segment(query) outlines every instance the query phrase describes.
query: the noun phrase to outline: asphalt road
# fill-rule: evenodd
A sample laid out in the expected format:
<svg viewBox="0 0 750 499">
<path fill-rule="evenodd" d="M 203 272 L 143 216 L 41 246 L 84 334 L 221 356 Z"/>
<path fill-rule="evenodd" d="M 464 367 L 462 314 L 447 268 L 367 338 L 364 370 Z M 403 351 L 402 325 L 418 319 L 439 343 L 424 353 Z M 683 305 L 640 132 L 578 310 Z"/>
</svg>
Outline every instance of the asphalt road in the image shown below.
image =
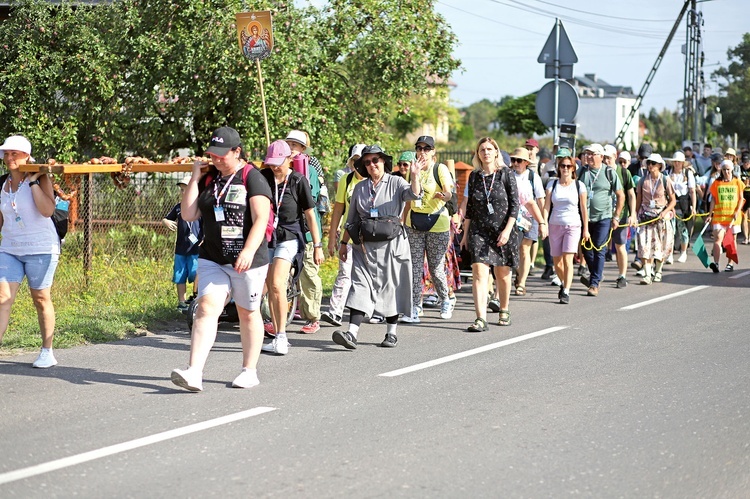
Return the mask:
<svg viewBox="0 0 750 499">
<path fill-rule="evenodd" d="M 436 309 L 427 310 L 422 325 L 400 326 L 398 348 L 379 349 L 385 325 L 363 325 L 358 350 L 349 352 L 330 342 L 331 326 L 313 335 L 289 334 L 293 346 L 288 357 L 262 356 L 259 372 L 262 385 L 246 391 L 228 386 L 239 371 L 241 354 L 236 328 L 223 326 L 207 365 L 203 392 L 195 395 L 178 389 L 168 380 L 171 369 L 186 366 L 190 338 L 182 325 L 176 330 L 120 342 L 55 351 L 60 365 L 47 371 L 29 368 L 35 354 L 0 359 L 0 497 L 563 497 L 750 497 L 750 337 L 746 326 L 749 277 L 741 264 L 733 273 L 710 274 L 692 255 L 687 263 L 668 266 L 662 283 L 639 287 L 631 269 L 628 288 L 614 289 L 614 265 L 608 262 L 599 298 L 586 297 L 584 286 L 575 283 L 569 306 L 556 304 L 556 289 L 537 277 L 530 277 L 527 296 L 511 298 L 512 326 L 477 334 L 463 331 L 474 318 L 469 286 L 461 294 L 452 320 L 440 320 Z M 750 248 L 740 246 L 740 262 L 750 262 Z"/>
</svg>

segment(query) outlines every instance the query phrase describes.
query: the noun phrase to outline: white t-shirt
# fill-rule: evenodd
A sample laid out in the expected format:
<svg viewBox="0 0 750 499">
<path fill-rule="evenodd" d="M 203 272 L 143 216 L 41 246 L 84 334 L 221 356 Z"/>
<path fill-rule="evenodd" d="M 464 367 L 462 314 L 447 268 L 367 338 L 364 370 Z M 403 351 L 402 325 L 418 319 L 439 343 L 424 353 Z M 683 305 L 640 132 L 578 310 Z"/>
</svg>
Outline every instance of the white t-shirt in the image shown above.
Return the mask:
<svg viewBox="0 0 750 499">
<path fill-rule="evenodd" d="M 696 185 L 695 179 L 693 175 L 689 173 L 685 168 L 681 173 L 670 173 L 669 176 L 673 183 L 673 187 L 675 192 L 675 195 L 679 197 L 688 194 L 690 188 L 695 189 Z"/>
<path fill-rule="evenodd" d="M 0 243 L 0 251 L 17 256 L 40 254 L 60 254 L 60 242 L 53 222 L 50 217 L 43 217 L 36 207 L 27 179 L 20 183 L 16 193 L 8 193 L 0 185 L 0 208 L 3 216 L 2 239 Z M 14 200 L 17 208 L 11 207 Z"/>
<path fill-rule="evenodd" d="M 551 197 L 552 209 L 549 220 L 549 225 L 574 226 L 581 226 L 582 223 L 578 207 L 580 199 L 578 190 L 573 182 L 566 186 L 552 180 L 549 184 L 547 194 Z M 586 199 L 587 191 L 585 186 L 582 182 L 575 180 L 579 185 L 580 193 Z"/>
</svg>

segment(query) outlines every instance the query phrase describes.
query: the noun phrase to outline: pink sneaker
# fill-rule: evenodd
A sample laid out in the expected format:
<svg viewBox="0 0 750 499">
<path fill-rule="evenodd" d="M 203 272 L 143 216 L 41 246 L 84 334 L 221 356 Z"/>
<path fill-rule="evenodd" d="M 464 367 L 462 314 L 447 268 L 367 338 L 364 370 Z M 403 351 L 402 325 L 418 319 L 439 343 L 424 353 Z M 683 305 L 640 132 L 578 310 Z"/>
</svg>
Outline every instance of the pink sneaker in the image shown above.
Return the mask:
<svg viewBox="0 0 750 499">
<path fill-rule="evenodd" d="M 264 332 L 267 337 L 274 337 L 276 336 L 275 329 L 272 322 L 268 321 L 269 322 L 264 322 Z"/>
<path fill-rule="evenodd" d="M 301 328 L 300 332 L 306 334 L 313 334 L 317 332 L 320 328 L 320 326 L 319 321 L 309 321 Z"/>
</svg>

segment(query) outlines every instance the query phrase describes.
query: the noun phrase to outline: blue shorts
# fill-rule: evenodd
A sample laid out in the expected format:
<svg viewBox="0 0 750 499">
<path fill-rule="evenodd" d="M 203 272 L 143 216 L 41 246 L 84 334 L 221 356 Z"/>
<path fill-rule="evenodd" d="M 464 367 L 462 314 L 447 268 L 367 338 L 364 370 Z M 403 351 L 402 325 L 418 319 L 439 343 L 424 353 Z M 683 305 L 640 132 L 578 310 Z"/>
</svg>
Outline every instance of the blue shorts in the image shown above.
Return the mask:
<svg viewBox="0 0 750 499">
<path fill-rule="evenodd" d="M 630 227 L 627 225 L 622 225 L 613 231 L 612 236 L 612 242 L 616 245 L 622 245 L 626 244 L 629 232 Z"/>
<path fill-rule="evenodd" d="M 172 282 L 176 284 L 184 284 L 188 282 L 194 282 L 196 276 L 198 265 L 198 255 L 183 255 L 175 254 L 174 257 L 173 278 Z"/>
<path fill-rule="evenodd" d="M 58 264 L 59 258 L 59 254 L 42 254 L 18 256 L 0 252 L 0 282 L 17 283 L 21 283 L 25 275 L 30 289 L 39 290 L 50 288 L 53 282 L 55 272 Z"/>
<path fill-rule="evenodd" d="M 269 248 L 269 263 L 273 263 L 274 258 L 280 258 L 289 262 L 293 262 L 296 255 L 299 249 L 299 244 L 297 240 L 293 239 L 277 243 L 276 247 L 272 249 Z"/>
</svg>

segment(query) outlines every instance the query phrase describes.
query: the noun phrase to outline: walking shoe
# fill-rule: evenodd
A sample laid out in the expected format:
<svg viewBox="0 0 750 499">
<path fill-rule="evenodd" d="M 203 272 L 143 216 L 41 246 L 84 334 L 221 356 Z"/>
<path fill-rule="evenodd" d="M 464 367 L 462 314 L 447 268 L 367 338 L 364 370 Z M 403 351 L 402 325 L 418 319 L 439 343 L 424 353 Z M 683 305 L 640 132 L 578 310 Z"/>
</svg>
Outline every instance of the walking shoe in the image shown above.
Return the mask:
<svg viewBox="0 0 750 499">
<path fill-rule="evenodd" d="M 687 253 L 685 252 L 681 252 L 680 255 L 677 260 L 680 263 L 685 263 L 687 259 Z"/>
<path fill-rule="evenodd" d="M 329 312 L 323 312 L 321 316 L 321 319 L 326 322 L 332 325 L 341 327 L 342 323 L 342 317 L 337 315 L 335 315 Z"/>
<path fill-rule="evenodd" d="M 373 315 L 369 320 L 368 322 L 371 324 L 382 324 L 386 321 L 385 317 L 377 315 Z"/>
<path fill-rule="evenodd" d="M 645 275 L 645 269 L 641 268 L 641 269 L 637 271 L 635 275 L 639 277 L 644 277 Z"/>
<path fill-rule="evenodd" d="M 171 381 L 176 385 L 189 391 L 194 392 L 202 391 L 202 373 L 194 369 L 189 368 L 185 370 L 174 369 L 171 374 Z"/>
<path fill-rule="evenodd" d="M 389 348 L 394 347 L 397 345 L 397 338 L 395 334 L 387 333 L 386 334 L 384 339 L 381 343 L 380 346 Z"/>
<path fill-rule="evenodd" d="M 598 287 L 593 287 L 593 286 L 588 288 L 587 295 L 590 296 L 596 297 L 597 296 L 599 291 Z"/>
<path fill-rule="evenodd" d="M 587 270 L 586 266 L 580 265 L 577 270 L 577 276 L 582 276 Z"/>
<path fill-rule="evenodd" d="M 717 263 L 713 262 L 709 264 L 711 265 L 709 266 L 714 273 L 719 273 L 719 269 Z"/>
<path fill-rule="evenodd" d="M 564 289 L 561 285 L 558 294 L 558 299 L 561 299 L 564 294 Z"/>
<path fill-rule="evenodd" d="M 674 263 L 673 254 L 670 254 L 668 258 L 665 260 L 665 264 L 666 264 L 670 265 Z"/>
<path fill-rule="evenodd" d="M 552 286 L 561 286 L 562 284 L 562 282 L 559 277 L 555 274 L 552 278 L 551 283 Z"/>
<path fill-rule="evenodd" d="M 307 321 L 307 323 L 301 327 L 301 328 L 300 332 L 306 334 L 313 334 L 320 330 L 320 325 L 319 321 Z"/>
<path fill-rule="evenodd" d="M 413 307 L 412 314 L 413 315 L 409 316 L 405 315 L 401 317 L 400 322 L 407 323 L 416 324 L 421 322 L 419 316 L 419 311 L 417 307 Z"/>
<path fill-rule="evenodd" d="M 643 276 L 640 280 L 640 284 L 643 285 L 648 285 L 652 284 L 653 281 L 651 276 Z"/>
<path fill-rule="evenodd" d="M 188 311 L 189 305 L 187 302 L 179 302 L 177 306 L 177 311 L 184 313 Z"/>
<path fill-rule="evenodd" d="M 299 310 L 300 309 L 296 309 L 293 318 L 295 320 L 301 320 L 302 318 L 301 314 Z"/>
<path fill-rule="evenodd" d="M 727 264 L 727 265 L 724 270 L 726 271 L 724 272 L 732 272 L 734 269 L 732 264 Z"/>
<path fill-rule="evenodd" d="M 236 377 L 232 383 L 232 387 L 239 388 L 250 388 L 259 385 L 259 380 L 257 376 L 257 370 L 253 369 L 243 368 L 241 373 Z"/>
<path fill-rule="evenodd" d="M 580 281 L 584 286 L 589 287 L 590 287 L 590 279 L 588 276 L 582 275 L 580 277 Z"/>
<path fill-rule="evenodd" d="M 455 296 L 442 301 L 441 308 L 440 317 L 447 320 L 452 318 L 453 312 L 455 306 L 456 300 Z"/>
<path fill-rule="evenodd" d="M 569 302 L 570 298 L 568 294 L 564 293 L 561 293 L 561 295 L 559 299 L 559 303 L 562 304 L 569 304 Z"/>
<path fill-rule="evenodd" d="M 356 349 L 357 345 L 357 339 L 349 332 L 343 332 L 339 330 L 335 330 L 332 335 L 332 340 L 337 344 L 343 346 L 348 349 Z"/>
<path fill-rule="evenodd" d="M 545 267 L 544 271 L 541 276 L 541 279 L 545 280 L 549 280 L 555 273 L 554 269 L 552 267 L 546 266 L 548 267 Z"/>
<path fill-rule="evenodd" d="M 631 267 L 636 270 L 639 271 L 642 269 L 643 265 L 641 261 L 639 260 L 635 260 L 631 263 Z"/>
<path fill-rule="evenodd" d="M 621 276 L 617 278 L 616 283 L 616 287 L 619 288 L 623 288 L 627 287 L 628 282 L 626 278 L 623 276 Z"/>
<path fill-rule="evenodd" d="M 53 354 L 52 349 L 42 348 L 39 355 L 35 361 L 33 362 L 32 367 L 37 368 L 49 368 L 58 364 Z"/>
<path fill-rule="evenodd" d="M 271 338 L 275 337 L 275 329 L 273 325 L 272 321 L 265 321 L 264 324 L 264 332 L 265 336 Z"/>
<path fill-rule="evenodd" d="M 288 354 L 290 345 L 289 341 L 285 338 L 280 338 L 276 337 L 269 343 L 262 345 L 261 351 L 269 353 L 273 353 L 277 355 L 284 355 Z"/>
<path fill-rule="evenodd" d="M 492 311 L 492 312 L 499 313 L 500 309 L 500 303 L 498 299 L 492 298 L 488 303 L 488 309 Z"/>
<path fill-rule="evenodd" d="M 662 282 L 662 274 L 661 272 L 656 272 L 653 276 L 652 278 L 652 282 Z"/>
</svg>

